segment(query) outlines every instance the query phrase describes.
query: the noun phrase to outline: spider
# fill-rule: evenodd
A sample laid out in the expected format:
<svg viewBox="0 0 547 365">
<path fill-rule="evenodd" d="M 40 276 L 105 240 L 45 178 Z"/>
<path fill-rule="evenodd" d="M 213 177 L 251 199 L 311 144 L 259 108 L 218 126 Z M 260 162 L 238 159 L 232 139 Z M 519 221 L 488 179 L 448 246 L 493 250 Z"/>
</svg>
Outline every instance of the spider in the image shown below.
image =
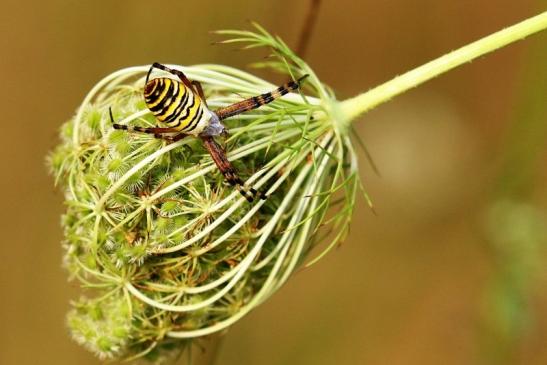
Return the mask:
<svg viewBox="0 0 547 365">
<path fill-rule="evenodd" d="M 305 75 L 297 80 L 283 84 L 273 91 L 258 95 L 219 109 L 211 111 L 208 107 L 201 84 L 197 81 L 190 81 L 182 71 L 170 68 L 160 63 L 154 63 L 150 68 L 146 77 L 144 89 L 144 99 L 148 108 L 164 127 L 157 127 L 147 128 L 136 126 L 129 126 L 115 123 L 110 108 L 109 112 L 113 128 L 133 132 L 152 134 L 157 138 L 163 139 L 171 142 L 176 142 L 187 136 L 192 136 L 200 138 L 218 168 L 228 183 L 235 188 L 251 203 L 255 198 L 266 199 L 265 194 L 252 188 L 247 188 L 234 167 L 227 158 L 225 149 L 215 141 L 215 137 L 228 132 L 226 127 L 220 122 L 225 119 L 259 107 L 269 103 L 293 90 L 297 90 L 302 82 L 308 75 Z M 150 79 L 150 75 L 154 68 L 168 72 L 177 77 L 180 81 L 165 77 Z"/>
</svg>

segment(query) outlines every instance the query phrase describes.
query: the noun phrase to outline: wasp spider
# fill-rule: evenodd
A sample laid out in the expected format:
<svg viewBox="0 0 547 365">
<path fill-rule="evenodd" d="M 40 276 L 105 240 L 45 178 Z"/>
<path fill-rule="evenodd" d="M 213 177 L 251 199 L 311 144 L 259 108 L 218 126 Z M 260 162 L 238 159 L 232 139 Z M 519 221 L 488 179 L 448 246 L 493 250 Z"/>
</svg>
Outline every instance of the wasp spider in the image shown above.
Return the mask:
<svg viewBox="0 0 547 365">
<path fill-rule="evenodd" d="M 155 62 L 151 67 L 147 75 L 144 88 L 144 99 L 147 106 L 163 127 L 146 128 L 135 126 L 130 126 L 114 123 L 111 110 L 110 115 L 114 128 L 128 131 L 152 134 L 156 137 L 174 142 L 188 136 L 199 137 L 215 163 L 229 184 L 233 186 L 250 202 L 255 198 L 266 199 L 265 194 L 252 188 L 247 188 L 235 169 L 226 156 L 226 150 L 215 141 L 215 137 L 227 132 L 226 127 L 220 122 L 225 119 L 256 108 L 269 103 L 293 90 L 298 89 L 306 75 L 295 81 L 291 81 L 270 92 L 255 96 L 214 111 L 209 110 L 200 82 L 191 81 L 180 71 Z M 150 79 L 150 74 L 154 68 L 166 71 L 176 76 L 180 81 L 165 77 Z"/>
</svg>

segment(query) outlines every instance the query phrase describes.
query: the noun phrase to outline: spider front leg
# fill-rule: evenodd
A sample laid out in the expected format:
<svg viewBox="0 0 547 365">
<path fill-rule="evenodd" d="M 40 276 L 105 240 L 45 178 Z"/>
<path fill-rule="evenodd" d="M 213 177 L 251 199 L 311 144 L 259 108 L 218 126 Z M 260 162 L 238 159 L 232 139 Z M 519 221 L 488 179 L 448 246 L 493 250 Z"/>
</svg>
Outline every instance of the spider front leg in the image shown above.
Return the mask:
<svg viewBox="0 0 547 365">
<path fill-rule="evenodd" d="M 149 134 L 153 134 L 154 138 L 162 139 L 166 140 L 170 142 L 175 142 L 180 140 L 186 136 L 183 132 L 173 136 L 163 135 L 169 133 L 175 133 L 179 132 L 176 128 L 172 128 L 150 127 L 150 128 L 135 126 L 129 126 L 121 124 L 115 123 L 113 117 L 111 108 L 109 108 L 109 113 L 112 125 L 114 129 L 120 130 L 124 130 L 130 132 L 135 132 Z"/>
<path fill-rule="evenodd" d="M 304 75 L 297 80 L 290 81 L 280 86 L 276 89 L 272 91 L 246 99 L 244 100 L 216 110 L 214 111 L 220 121 L 233 116 L 258 108 L 275 100 L 290 92 L 298 89 L 302 83 L 309 75 Z"/>
<path fill-rule="evenodd" d="M 247 188 L 244 183 L 238 175 L 236 170 L 227 158 L 225 150 L 216 142 L 212 136 L 201 136 L 205 147 L 207 149 L 213 160 L 223 175 L 227 182 L 238 190 L 242 196 L 246 198 L 248 202 L 252 202 L 255 197 L 265 200 L 267 197 L 263 192 L 255 190 L 254 188 Z"/>
</svg>

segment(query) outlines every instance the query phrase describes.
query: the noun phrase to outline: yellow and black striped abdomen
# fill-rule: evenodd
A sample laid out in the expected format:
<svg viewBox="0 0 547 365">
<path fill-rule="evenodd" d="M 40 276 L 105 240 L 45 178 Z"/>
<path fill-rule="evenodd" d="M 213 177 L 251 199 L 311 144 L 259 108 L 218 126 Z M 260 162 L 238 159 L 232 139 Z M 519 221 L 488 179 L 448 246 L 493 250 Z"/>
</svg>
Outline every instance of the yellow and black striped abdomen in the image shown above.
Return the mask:
<svg viewBox="0 0 547 365">
<path fill-rule="evenodd" d="M 181 82 L 168 78 L 156 78 L 149 81 L 146 85 L 144 91 L 144 98 L 147 106 L 161 123 L 165 124 L 168 128 L 174 128 L 182 132 L 192 133 L 203 119 L 206 109 L 200 97 L 187 87 Z"/>
</svg>

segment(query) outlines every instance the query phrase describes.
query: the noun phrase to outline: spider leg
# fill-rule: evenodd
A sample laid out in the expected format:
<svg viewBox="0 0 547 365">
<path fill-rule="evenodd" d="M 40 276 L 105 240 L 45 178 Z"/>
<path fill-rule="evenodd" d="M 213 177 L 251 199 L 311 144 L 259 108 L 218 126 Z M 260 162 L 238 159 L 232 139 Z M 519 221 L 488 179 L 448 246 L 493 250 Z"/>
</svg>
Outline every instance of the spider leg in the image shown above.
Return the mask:
<svg viewBox="0 0 547 365">
<path fill-rule="evenodd" d="M 197 92 L 197 93 L 201 99 L 205 104 L 208 107 L 207 103 L 203 90 L 202 86 L 200 82 L 195 80 L 190 82 L 192 83 L 192 84 Z"/>
<path fill-rule="evenodd" d="M 148 84 L 149 79 L 152 72 L 154 68 L 154 64 L 153 66 L 152 64 L 147 73 L 147 75 L 145 81 L 145 85 Z"/>
<path fill-rule="evenodd" d="M 194 84 L 190 81 L 182 71 L 174 69 L 172 69 L 164 65 L 157 62 L 155 62 L 151 67 L 151 68 L 148 74 L 149 75 L 152 69 L 155 68 L 168 72 L 178 77 L 183 83 L 186 86 L 195 93 L 198 94 L 198 91 L 194 88 Z M 146 84 L 148 81 L 148 77 L 147 75 Z"/>
<path fill-rule="evenodd" d="M 303 81 L 309 75 L 305 75 L 296 81 L 291 81 L 280 86 L 276 90 L 246 99 L 223 108 L 217 109 L 215 113 L 221 121 L 222 120 L 237 115 L 250 110 L 258 108 L 263 105 L 267 104 L 284 95 L 293 90 L 298 89 Z"/>
<path fill-rule="evenodd" d="M 225 150 L 216 142 L 212 136 L 201 136 L 205 147 L 207 149 L 213 160 L 229 184 L 233 186 L 239 191 L 242 196 L 246 198 L 248 202 L 252 202 L 255 197 L 262 199 L 266 199 L 268 197 L 262 192 L 258 191 L 253 188 L 249 188 L 247 189 L 244 183 L 238 175 L 236 170 L 227 158 Z"/>
<path fill-rule="evenodd" d="M 164 139 L 168 141 L 175 142 L 185 137 L 187 134 L 181 133 L 174 136 L 168 136 L 162 135 L 168 133 L 175 133 L 180 131 L 175 128 L 170 128 L 152 127 L 148 128 L 137 126 L 129 126 L 121 124 L 115 123 L 113 117 L 111 108 L 109 108 L 109 113 L 113 128 L 119 130 L 124 130 L 130 132 L 135 132 L 149 134 L 153 134 L 155 138 Z"/>
<path fill-rule="evenodd" d="M 184 133 L 180 133 L 173 136 L 168 136 L 162 135 L 161 134 L 159 138 L 163 139 L 170 142 L 176 142 L 184 138 L 188 135 Z M 158 138 L 157 136 L 156 138 Z"/>
</svg>

